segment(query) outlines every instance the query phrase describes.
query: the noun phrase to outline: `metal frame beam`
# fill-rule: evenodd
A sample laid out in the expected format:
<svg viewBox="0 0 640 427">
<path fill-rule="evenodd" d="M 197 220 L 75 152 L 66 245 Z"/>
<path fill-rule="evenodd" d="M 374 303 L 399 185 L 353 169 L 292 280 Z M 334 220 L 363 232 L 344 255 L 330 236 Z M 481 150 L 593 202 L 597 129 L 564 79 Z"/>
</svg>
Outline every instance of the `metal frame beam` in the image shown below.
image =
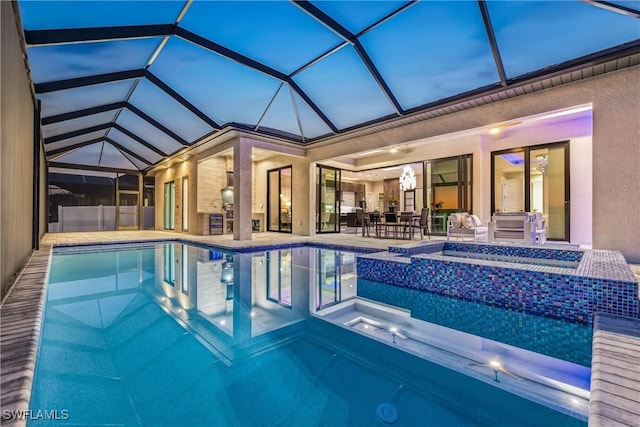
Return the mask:
<svg viewBox="0 0 640 427">
<path fill-rule="evenodd" d="M 507 85 L 507 80 L 502 59 L 500 54 L 492 24 L 491 24 L 489 12 L 485 0 L 478 0 L 478 2 L 484 25 L 489 41 L 493 56 L 502 87 Z"/>
<path fill-rule="evenodd" d="M 97 131 L 106 130 L 112 127 L 114 123 L 108 122 L 110 123 L 105 123 L 65 133 L 58 135 L 52 136 L 44 139 L 45 145 L 55 142 L 61 141 L 75 137 L 80 136 Z"/>
<path fill-rule="evenodd" d="M 146 164 L 147 165 L 152 165 L 153 163 L 149 160 L 145 158 L 131 150 L 123 146 L 117 142 L 107 137 L 102 137 L 78 143 L 45 152 L 46 156 L 53 156 L 67 152 L 97 143 L 106 142 L 110 144 L 123 153 L 125 153 Z"/>
<path fill-rule="evenodd" d="M 113 110 L 126 107 L 127 103 L 122 101 L 117 103 L 108 104 L 70 112 L 52 116 L 42 118 L 42 126 L 47 125 L 91 115 Z"/>
<path fill-rule="evenodd" d="M 163 132 L 184 146 L 189 145 L 189 143 L 181 137 L 133 105 L 127 102 L 122 101 L 115 103 L 109 104 L 66 113 L 54 116 L 50 116 L 42 119 L 42 125 L 47 125 L 90 115 L 104 112 L 116 109 L 125 108 L 129 110 L 159 130 Z"/>
<path fill-rule="evenodd" d="M 171 153 L 166 153 L 162 151 L 156 147 L 146 141 L 120 125 L 116 123 L 112 123 L 112 127 L 117 130 L 123 133 L 127 136 L 133 139 L 142 145 L 149 149 L 153 151 L 157 154 L 163 157 L 167 157 Z"/>
<path fill-rule="evenodd" d="M 189 143 L 181 137 L 145 113 L 136 107 L 131 104 L 127 102 L 126 104 L 126 108 L 150 124 L 166 134 L 184 146 L 190 145 Z"/>
<path fill-rule="evenodd" d="M 164 36 L 173 34 L 175 30 L 175 25 L 171 24 L 156 24 L 154 25 L 116 26 L 110 27 L 84 28 L 59 29 L 49 30 L 25 30 L 25 41 L 28 46 L 37 46 L 102 41 L 150 37 Z"/>
<path fill-rule="evenodd" d="M 210 126 L 215 129 L 220 129 L 221 126 L 179 94 L 150 71 L 146 69 L 145 76 L 148 80 L 166 93 Z"/>
<path fill-rule="evenodd" d="M 45 139 L 45 144 L 48 144 L 83 135 L 100 130 L 115 129 L 123 133 L 134 140 L 157 154 L 162 157 L 166 157 L 171 154 L 162 151 L 120 125 L 116 123 L 110 122 L 74 131 L 50 137 Z"/>
<path fill-rule="evenodd" d="M 137 169 L 124 169 L 105 167 L 99 167 L 87 165 L 72 164 L 66 163 L 54 162 L 50 162 L 48 167 L 55 168 L 70 169 L 77 170 L 96 171 L 114 173 L 120 173 L 129 174 L 132 172 L 141 173 L 141 170 Z"/>
<path fill-rule="evenodd" d="M 402 107 L 388 85 L 360 42 L 358 37 L 310 2 L 298 0 L 292 0 L 292 3 L 321 24 L 335 33 L 345 40 L 353 45 L 356 52 L 366 67 L 378 86 L 395 110 L 398 115 L 403 115 L 404 111 Z"/>
<path fill-rule="evenodd" d="M 330 128 L 337 133 L 337 128 L 320 109 L 293 80 L 291 77 L 283 73 L 229 49 L 202 37 L 187 30 L 178 27 L 176 30 L 176 36 L 180 37 L 188 41 L 222 56 L 281 81 L 287 83 L 295 89 L 298 94 L 302 97 L 309 106 L 325 123 Z"/>
<path fill-rule="evenodd" d="M 621 4 L 617 4 L 606 1 L 598 0 L 580 0 L 593 6 L 632 17 L 636 18 L 640 18 L 640 11 L 626 6 Z"/>
<path fill-rule="evenodd" d="M 70 89 L 99 84 L 107 83 L 144 77 L 146 70 L 144 69 L 138 69 L 134 70 L 130 70 L 83 77 L 34 84 L 35 93 L 45 93 L 68 89 Z"/>
<path fill-rule="evenodd" d="M 106 137 L 97 138 L 73 144 L 63 147 L 47 151 L 45 151 L 45 156 L 55 156 L 59 154 L 71 151 L 80 148 L 104 141 Z"/>
</svg>

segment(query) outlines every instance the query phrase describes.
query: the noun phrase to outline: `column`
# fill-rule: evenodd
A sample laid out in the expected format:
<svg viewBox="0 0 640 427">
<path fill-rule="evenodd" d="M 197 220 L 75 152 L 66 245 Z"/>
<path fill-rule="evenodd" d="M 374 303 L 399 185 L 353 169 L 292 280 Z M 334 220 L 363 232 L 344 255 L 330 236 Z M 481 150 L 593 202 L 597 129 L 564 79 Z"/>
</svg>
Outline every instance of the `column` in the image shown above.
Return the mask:
<svg viewBox="0 0 640 427">
<path fill-rule="evenodd" d="M 234 144 L 234 155 L 233 160 L 234 164 L 234 226 L 233 230 L 234 236 L 234 240 L 252 240 L 252 161 L 251 157 L 252 151 L 252 146 L 247 140 L 239 139 Z"/>
</svg>

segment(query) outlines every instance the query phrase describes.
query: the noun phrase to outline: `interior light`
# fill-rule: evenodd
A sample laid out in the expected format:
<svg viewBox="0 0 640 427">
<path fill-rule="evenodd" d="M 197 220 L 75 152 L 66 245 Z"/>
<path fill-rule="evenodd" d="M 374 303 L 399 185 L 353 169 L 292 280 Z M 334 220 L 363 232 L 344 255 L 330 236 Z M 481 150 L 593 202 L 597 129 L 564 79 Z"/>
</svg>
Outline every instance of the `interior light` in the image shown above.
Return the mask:
<svg viewBox="0 0 640 427">
<path fill-rule="evenodd" d="M 257 314 L 253 311 L 251 311 L 250 314 L 251 317 L 253 317 Z"/>
<path fill-rule="evenodd" d="M 572 398 L 571 401 L 573 404 L 577 405 L 581 402 L 578 399 L 574 398 Z"/>
<path fill-rule="evenodd" d="M 219 324 L 224 326 L 226 324 L 226 320 L 222 320 L 219 322 L 221 323 Z"/>
<path fill-rule="evenodd" d="M 501 366 L 500 362 L 496 360 L 492 360 L 491 362 L 490 360 L 490 365 L 495 368 L 499 368 Z"/>
<path fill-rule="evenodd" d="M 498 135 L 501 131 L 502 130 L 498 127 L 493 127 L 489 129 L 489 134 L 494 135 Z"/>
<path fill-rule="evenodd" d="M 398 149 L 394 147 L 395 148 L 390 149 L 390 153 L 394 154 L 398 152 Z"/>
</svg>

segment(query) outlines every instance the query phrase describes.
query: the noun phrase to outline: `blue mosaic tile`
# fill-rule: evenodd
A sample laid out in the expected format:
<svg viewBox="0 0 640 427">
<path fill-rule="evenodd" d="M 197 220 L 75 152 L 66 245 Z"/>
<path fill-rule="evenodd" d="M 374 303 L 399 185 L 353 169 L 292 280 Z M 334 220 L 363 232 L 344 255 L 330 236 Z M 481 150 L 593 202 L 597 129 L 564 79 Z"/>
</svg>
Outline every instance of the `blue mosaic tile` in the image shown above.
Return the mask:
<svg viewBox="0 0 640 427">
<path fill-rule="evenodd" d="M 638 299 L 638 284 L 621 254 L 615 251 L 582 251 L 496 245 L 457 243 L 447 242 L 439 245 L 434 244 L 395 248 L 386 253 L 359 256 L 357 262 L 359 278 L 397 286 L 403 288 L 427 292 L 546 317 L 591 325 L 594 313 L 601 312 L 640 319 L 640 305 Z M 559 261 L 580 262 L 576 268 L 562 268 L 554 265 L 516 264 L 510 262 L 481 259 L 450 257 L 442 254 L 443 250 L 508 256 L 541 258 Z"/>
</svg>

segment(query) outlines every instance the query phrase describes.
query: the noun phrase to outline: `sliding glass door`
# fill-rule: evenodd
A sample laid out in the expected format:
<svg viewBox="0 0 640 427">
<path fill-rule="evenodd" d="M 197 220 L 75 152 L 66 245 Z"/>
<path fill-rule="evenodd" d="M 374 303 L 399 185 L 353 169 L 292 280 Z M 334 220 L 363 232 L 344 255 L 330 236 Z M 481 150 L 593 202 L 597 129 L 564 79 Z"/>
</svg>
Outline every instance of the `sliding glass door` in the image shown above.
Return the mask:
<svg viewBox="0 0 640 427">
<path fill-rule="evenodd" d="M 268 231 L 287 232 L 292 233 L 292 167 L 289 166 L 267 171 L 267 199 L 268 203 L 267 210 L 267 215 Z"/>
<path fill-rule="evenodd" d="M 547 232 L 547 238 L 551 240 L 570 240 L 569 232 L 570 228 L 569 213 L 570 204 L 569 171 L 569 142 L 565 142 L 520 148 L 492 153 L 492 212 L 541 212 L 545 221 Z"/>
<path fill-rule="evenodd" d="M 174 210 L 175 202 L 175 181 L 171 181 L 164 184 L 164 229 L 172 230 L 175 229 L 175 208 Z"/>
<path fill-rule="evenodd" d="M 341 177 L 339 169 L 318 165 L 317 170 L 316 178 L 317 186 L 317 200 L 316 231 L 319 233 L 331 233 L 340 231 L 340 220 L 339 222 L 340 202 L 339 192 Z"/>
<path fill-rule="evenodd" d="M 431 231 L 436 234 L 442 234 L 446 232 L 446 225 L 449 214 L 456 212 L 465 212 L 472 213 L 472 154 L 448 158 L 425 161 L 425 170 L 426 206 L 431 209 L 432 217 Z"/>
</svg>

